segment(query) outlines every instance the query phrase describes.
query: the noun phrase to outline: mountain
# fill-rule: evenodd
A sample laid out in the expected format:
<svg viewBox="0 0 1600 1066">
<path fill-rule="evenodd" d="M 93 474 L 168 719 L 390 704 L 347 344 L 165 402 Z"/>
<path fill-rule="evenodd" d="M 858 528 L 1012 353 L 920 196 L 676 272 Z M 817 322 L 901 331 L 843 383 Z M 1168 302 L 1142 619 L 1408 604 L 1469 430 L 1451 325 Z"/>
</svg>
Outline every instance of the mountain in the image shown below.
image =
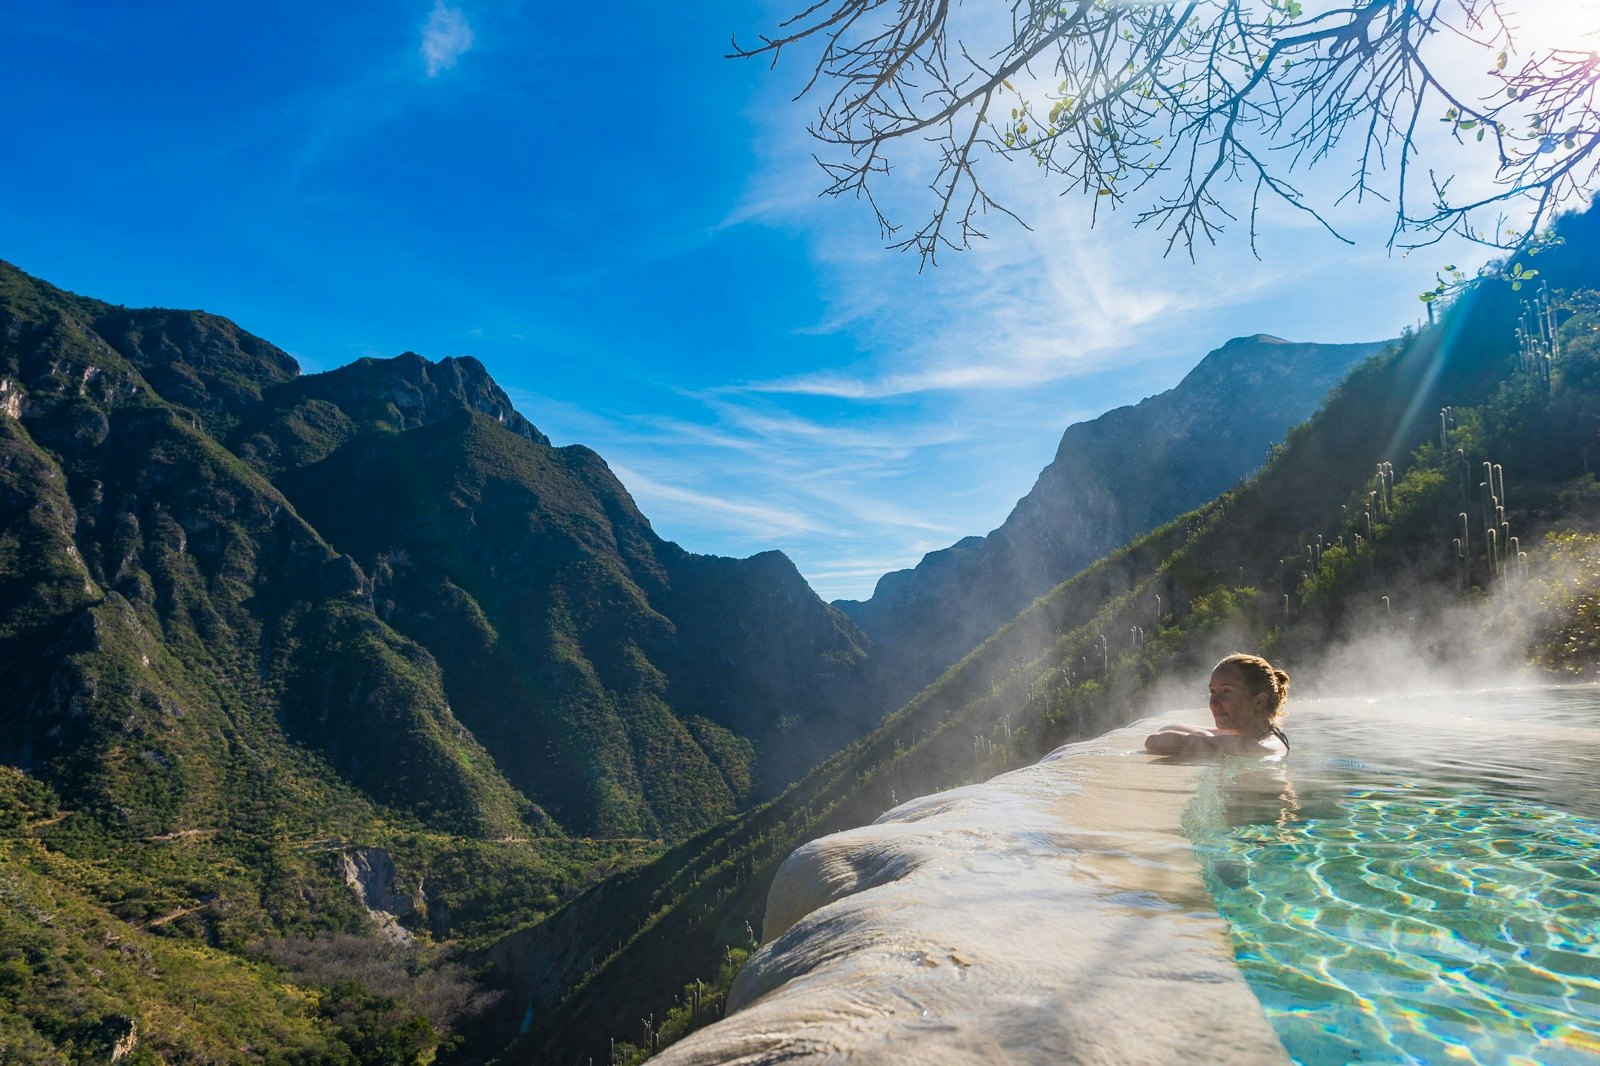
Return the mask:
<svg viewBox="0 0 1600 1066">
<path fill-rule="evenodd" d="M 8 542 L 4 680 L 19 697 L 7 705 L 0 757 L 56 783 L 71 797 L 127 811 L 163 830 L 227 821 L 218 748 L 248 734 L 255 772 L 267 773 L 285 744 L 311 756 L 319 776 L 456 833 L 515 835 L 521 825 L 604 836 L 683 836 L 782 784 L 861 729 L 847 688 L 866 651 L 856 627 L 813 595 L 789 560 L 774 552 L 743 561 L 696 556 L 660 539 L 598 454 L 581 447 L 558 448 L 522 417 L 475 359 L 371 359 L 306 377 L 285 352 L 207 313 L 125 309 L 74 296 L 0 267 L 0 375 L 5 378 Z"/>
<path fill-rule="evenodd" d="M 885 574 L 868 600 L 835 602 L 874 642 L 876 670 L 900 677 L 898 690 L 908 695 L 967 653 L 1036 598 L 1109 551 L 1212 498 L 1263 463 L 1267 450 L 1294 425 L 1309 417 L 1349 369 L 1382 349 L 1383 342 L 1333 345 L 1299 343 L 1258 335 L 1231 341 L 1206 355 L 1173 389 L 1066 428 L 1054 458 L 1001 526 L 985 537 L 972 536 L 925 556 L 915 568 Z"/>
</svg>

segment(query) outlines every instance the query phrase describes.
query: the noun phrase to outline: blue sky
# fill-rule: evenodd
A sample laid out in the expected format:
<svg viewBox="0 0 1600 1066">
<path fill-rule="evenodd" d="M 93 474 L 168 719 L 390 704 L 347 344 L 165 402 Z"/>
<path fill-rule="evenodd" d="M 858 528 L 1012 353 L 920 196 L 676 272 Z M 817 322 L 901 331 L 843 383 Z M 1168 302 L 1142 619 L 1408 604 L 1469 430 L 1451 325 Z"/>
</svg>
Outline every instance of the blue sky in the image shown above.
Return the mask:
<svg viewBox="0 0 1600 1066">
<path fill-rule="evenodd" d="M 1019 166 L 996 179 L 1034 229 L 996 222 L 991 242 L 921 273 L 915 259 L 885 250 L 860 204 L 817 200 L 820 182 L 803 127 L 812 107 L 790 101 L 801 67 L 723 60 L 730 36 L 770 29 L 784 7 L 769 3 L 550 5 L 433 0 L 364 0 L 341 4 L 60 3 L 11 6 L 0 34 L 0 91 L 9 102 L 0 179 L 0 256 L 60 286 L 119 303 L 210 309 L 277 343 L 315 372 L 370 354 L 477 355 L 530 419 L 560 444 L 586 443 L 609 460 L 660 533 L 694 551 L 738 555 L 781 548 L 826 598 L 867 595 L 876 578 L 962 536 L 996 527 L 1049 460 L 1066 425 L 1173 386 L 1207 351 L 1246 333 L 1333 342 L 1390 337 L 1419 316 L 1417 296 L 1444 261 L 1473 262 L 1467 250 L 1444 246 L 1414 260 L 1386 255 L 1383 210 L 1349 210 L 1342 218 L 1361 241 L 1353 251 L 1283 212 L 1270 212 L 1258 262 L 1237 233 L 1190 261 L 1161 257 L 1162 236 L 1133 230 L 1129 211 L 1089 228 L 1086 205 L 1041 186 Z"/>
</svg>

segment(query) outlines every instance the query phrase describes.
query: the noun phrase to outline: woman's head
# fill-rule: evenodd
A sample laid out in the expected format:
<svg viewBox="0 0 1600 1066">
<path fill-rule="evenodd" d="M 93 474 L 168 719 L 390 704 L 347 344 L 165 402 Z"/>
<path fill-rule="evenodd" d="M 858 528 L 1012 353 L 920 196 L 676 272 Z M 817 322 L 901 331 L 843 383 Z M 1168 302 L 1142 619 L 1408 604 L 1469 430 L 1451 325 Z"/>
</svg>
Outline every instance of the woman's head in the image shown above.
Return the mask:
<svg viewBox="0 0 1600 1066">
<path fill-rule="evenodd" d="M 1209 706 L 1219 729 L 1234 729 L 1250 737 L 1264 737 L 1284 714 L 1283 706 L 1289 690 L 1289 676 L 1259 656 L 1237 653 L 1226 657 L 1217 664 L 1211 675 Z"/>
</svg>

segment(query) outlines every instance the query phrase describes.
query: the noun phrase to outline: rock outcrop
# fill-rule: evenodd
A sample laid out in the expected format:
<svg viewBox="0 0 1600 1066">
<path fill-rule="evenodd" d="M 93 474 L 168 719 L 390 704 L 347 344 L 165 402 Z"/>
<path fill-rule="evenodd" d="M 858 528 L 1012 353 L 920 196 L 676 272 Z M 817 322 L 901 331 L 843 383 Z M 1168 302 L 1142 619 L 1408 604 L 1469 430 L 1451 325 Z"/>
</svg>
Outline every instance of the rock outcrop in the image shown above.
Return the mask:
<svg viewBox="0 0 1600 1066">
<path fill-rule="evenodd" d="M 845 1060 L 869 1063 L 1190 1063 L 1201 1039 L 1206 1061 L 1275 1065 L 1289 1060 L 1236 964 L 1226 925 L 1215 912 L 1181 821 L 1203 767 L 1153 764 L 1137 750 L 1149 723 L 1140 723 L 1095 741 L 1066 746 L 1035 765 L 989 781 L 902 804 L 872 824 L 806 843 L 784 862 L 770 890 L 763 946 L 734 980 L 726 1019 L 668 1048 L 657 1060 L 667 1066 Z"/>
<path fill-rule="evenodd" d="M 420 887 L 407 891 L 401 887 L 397 870 L 390 855 L 383 848 L 355 848 L 340 853 L 346 883 L 361 901 L 384 938 L 398 944 L 410 944 L 413 934 L 403 925 L 404 920 L 413 917 L 427 901 Z"/>
</svg>

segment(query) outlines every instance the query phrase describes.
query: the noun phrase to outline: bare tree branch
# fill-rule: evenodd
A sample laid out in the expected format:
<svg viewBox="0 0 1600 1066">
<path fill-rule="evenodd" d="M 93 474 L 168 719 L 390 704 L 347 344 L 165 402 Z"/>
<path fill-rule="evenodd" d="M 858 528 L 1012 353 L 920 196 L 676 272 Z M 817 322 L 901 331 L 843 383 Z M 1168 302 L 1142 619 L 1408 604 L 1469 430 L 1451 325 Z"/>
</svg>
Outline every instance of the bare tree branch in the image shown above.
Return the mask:
<svg viewBox="0 0 1600 1066">
<path fill-rule="evenodd" d="M 949 0 L 818 0 L 782 24 L 782 32 L 731 55 L 776 59 L 784 49 L 817 49 L 803 95 L 830 86 L 810 132 L 827 147 L 819 157 L 830 195 L 856 195 L 871 204 L 885 239 L 932 262 L 939 250 L 970 247 L 989 211 L 1016 216 L 987 193 L 982 177 L 996 160 L 1026 157 L 1063 186 L 1115 205 L 1150 196 L 1134 220 L 1168 232 L 1168 251 L 1213 241 L 1236 216 L 1227 187 L 1245 186 L 1252 248 L 1263 197 L 1307 214 L 1342 240 L 1327 212 L 1347 199 L 1380 198 L 1394 210 L 1390 248 L 1420 248 L 1451 232 L 1495 247 L 1514 248 L 1537 238 L 1558 210 L 1589 192 L 1600 169 L 1600 60 L 1593 52 L 1551 51 L 1512 66 L 1511 0 L 1233 0 L 1012 0 L 1008 28 L 986 5 L 952 5 Z M 1422 131 L 1436 120 L 1459 142 L 1492 153 L 1493 187 L 1456 199 L 1447 175 L 1414 181 Z M 927 222 L 903 239 L 873 190 L 889 177 L 891 154 L 932 162 Z M 1337 159 L 1351 160 L 1351 183 L 1329 205 L 1311 203 L 1290 176 Z M 1463 69 L 1443 59 L 1442 44 L 1481 53 L 1488 70 Z M 1498 219 L 1486 230 L 1476 220 L 1488 210 Z M 1510 212 L 1522 220 L 1509 231 L 1501 220 Z"/>
</svg>

